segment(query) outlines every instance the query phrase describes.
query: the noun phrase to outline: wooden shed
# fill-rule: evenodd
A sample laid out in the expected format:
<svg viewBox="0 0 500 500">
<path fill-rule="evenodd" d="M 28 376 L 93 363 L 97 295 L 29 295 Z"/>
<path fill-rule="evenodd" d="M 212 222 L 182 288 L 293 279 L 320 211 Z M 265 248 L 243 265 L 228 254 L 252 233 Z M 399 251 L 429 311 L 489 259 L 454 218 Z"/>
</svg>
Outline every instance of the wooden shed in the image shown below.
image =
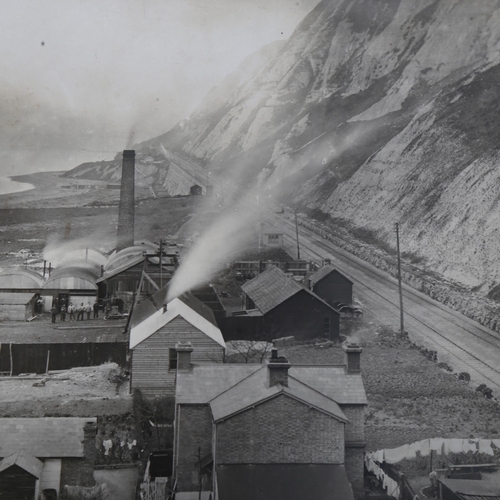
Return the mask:
<svg viewBox="0 0 500 500">
<path fill-rule="evenodd" d="M 36 294 L 31 293 L 0 293 L 0 321 L 25 321 L 29 318 L 34 315 L 35 301 Z"/>
<path fill-rule="evenodd" d="M 351 305 L 353 300 L 353 282 L 337 270 L 329 265 L 322 267 L 308 278 L 308 285 L 310 290 L 320 297 L 326 302 L 331 305 L 335 305 L 339 303 Z"/>
<path fill-rule="evenodd" d="M 164 299 L 165 294 L 163 289 L 150 301 L 142 302 L 132 314 L 130 338 L 131 362 L 131 389 L 140 389 L 145 396 L 174 396 L 177 370 L 177 355 L 176 344 L 190 342 L 193 348 L 192 358 L 195 363 L 220 363 L 224 360 L 225 342 L 211 309 L 188 292 L 165 304 Z"/>
<path fill-rule="evenodd" d="M 317 295 L 300 285 L 291 277 L 274 267 L 270 269 L 244 284 L 242 288 L 244 294 L 246 310 L 257 309 L 263 316 L 264 337 L 269 340 L 280 337 L 293 335 L 299 340 L 309 340 L 317 338 L 339 339 L 339 324 L 340 314 L 336 310 Z"/>
</svg>

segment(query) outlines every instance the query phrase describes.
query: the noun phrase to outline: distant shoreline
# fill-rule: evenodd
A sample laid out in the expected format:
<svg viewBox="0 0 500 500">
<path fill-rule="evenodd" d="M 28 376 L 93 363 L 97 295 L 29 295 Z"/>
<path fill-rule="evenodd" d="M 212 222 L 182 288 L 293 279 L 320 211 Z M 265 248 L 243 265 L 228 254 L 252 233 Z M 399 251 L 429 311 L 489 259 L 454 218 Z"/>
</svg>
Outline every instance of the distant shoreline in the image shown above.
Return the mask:
<svg viewBox="0 0 500 500">
<path fill-rule="evenodd" d="M 24 182 L 29 179 L 18 180 L 16 177 L 21 177 L 21 176 L 2 176 L 0 179 L 0 195 L 6 195 L 18 193 L 32 190 L 36 188 L 36 185 L 31 182 Z M 22 176 L 27 178 L 29 176 Z"/>
</svg>

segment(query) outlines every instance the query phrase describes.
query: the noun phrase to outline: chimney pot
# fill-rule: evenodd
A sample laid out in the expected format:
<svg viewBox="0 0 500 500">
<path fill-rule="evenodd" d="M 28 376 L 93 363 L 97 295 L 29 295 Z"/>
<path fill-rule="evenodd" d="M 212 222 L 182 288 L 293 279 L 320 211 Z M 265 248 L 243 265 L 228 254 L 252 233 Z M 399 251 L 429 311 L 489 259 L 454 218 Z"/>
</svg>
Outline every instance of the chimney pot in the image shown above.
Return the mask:
<svg viewBox="0 0 500 500">
<path fill-rule="evenodd" d="M 343 345 L 343 349 L 346 354 L 346 369 L 348 374 L 357 374 L 361 373 L 361 356 L 362 348 L 358 344 L 351 343 Z"/>
</svg>

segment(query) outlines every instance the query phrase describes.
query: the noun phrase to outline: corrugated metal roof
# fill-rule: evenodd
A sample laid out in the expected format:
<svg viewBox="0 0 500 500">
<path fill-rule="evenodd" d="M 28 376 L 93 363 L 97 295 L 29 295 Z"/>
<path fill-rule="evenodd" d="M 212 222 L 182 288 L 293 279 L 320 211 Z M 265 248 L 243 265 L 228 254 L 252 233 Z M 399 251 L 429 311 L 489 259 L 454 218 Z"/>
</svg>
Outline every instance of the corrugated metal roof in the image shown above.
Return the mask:
<svg viewBox="0 0 500 500">
<path fill-rule="evenodd" d="M 29 269 L 19 268 L 12 269 L 6 269 L 0 272 L 0 288 L 33 288 L 42 287 L 43 283 L 43 277 L 38 273 Z"/>
<path fill-rule="evenodd" d="M 244 284 L 241 288 L 245 293 L 254 303 L 257 308 L 264 314 L 275 308 L 280 304 L 300 291 L 304 289 L 290 277 L 274 266 Z"/>
<path fill-rule="evenodd" d="M 311 499 L 318 500 L 354 500 L 354 496 L 343 465 L 317 464 L 260 464 L 256 465 L 228 464 L 216 466 L 216 479 L 218 487 L 219 500 L 274 500 L 278 499 L 297 500 Z"/>
<path fill-rule="evenodd" d="M 178 403 L 187 404 L 205 404 L 235 386 L 234 393 L 230 393 L 235 399 L 244 397 L 241 387 L 245 388 L 246 384 L 239 384 L 259 370 L 267 370 L 267 365 L 255 364 L 212 364 L 210 365 L 193 365 L 191 372 L 177 372 L 176 398 Z M 368 404 L 361 374 L 347 374 L 343 366 L 308 366 L 292 365 L 289 370 L 289 384 L 292 378 L 325 396 L 339 404 Z M 263 390 L 262 386 L 267 379 L 267 371 L 255 377 L 259 384 L 255 391 Z M 249 379 L 249 383 L 254 381 Z M 228 405 L 233 403 L 227 402 Z"/>
<path fill-rule="evenodd" d="M 91 289 L 96 289 L 97 287 L 96 282 L 100 274 L 98 269 L 90 267 L 80 266 L 71 266 L 67 267 L 57 268 L 52 271 L 50 276 L 43 288 L 49 288 L 53 287 L 53 283 L 58 280 L 73 279 L 79 279 L 87 283 L 86 288 Z M 82 285 L 77 287 L 82 289 Z M 76 280 L 75 285 L 76 287 Z"/>
<path fill-rule="evenodd" d="M 97 423 L 96 417 L 82 418 L 73 417 L 67 418 L 0 418 L 0 457 L 6 457 L 22 449 L 34 457 L 43 458 L 84 457 L 83 443 L 84 433 L 83 429 L 86 422 Z"/>
<path fill-rule="evenodd" d="M 38 479 L 41 475 L 43 468 L 43 462 L 34 457 L 23 450 L 20 450 L 4 458 L 0 462 L 0 472 L 5 470 L 14 465 L 16 465 L 20 467 Z"/>
<path fill-rule="evenodd" d="M 231 415 L 262 402 L 270 398 L 283 394 L 298 400 L 330 415 L 342 421 L 347 422 L 346 417 L 336 402 L 327 397 L 296 379 L 289 377 L 289 383 L 287 388 L 279 384 L 270 387 L 268 383 L 268 365 L 261 365 L 261 369 L 255 372 L 229 389 L 210 401 L 211 410 L 215 421 L 224 419 Z"/>
<path fill-rule="evenodd" d="M 325 265 L 309 277 L 310 285 L 311 287 L 327 276 L 332 272 L 336 272 L 342 276 L 350 282 L 353 283 L 351 280 L 330 265 Z"/>
<path fill-rule="evenodd" d="M 108 270 L 95 282 L 99 283 L 107 280 L 113 277 L 118 275 L 136 265 L 144 261 L 145 257 L 143 255 L 139 255 L 135 257 L 128 260 L 119 266 L 110 270 Z"/>
</svg>

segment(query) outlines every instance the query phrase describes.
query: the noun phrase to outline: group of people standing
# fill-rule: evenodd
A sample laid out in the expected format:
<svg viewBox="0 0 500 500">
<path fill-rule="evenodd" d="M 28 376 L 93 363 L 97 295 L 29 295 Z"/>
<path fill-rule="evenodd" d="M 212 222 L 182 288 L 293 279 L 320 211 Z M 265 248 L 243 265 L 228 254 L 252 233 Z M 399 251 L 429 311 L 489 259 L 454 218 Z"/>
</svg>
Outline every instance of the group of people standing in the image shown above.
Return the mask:
<svg viewBox="0 0 500 500">
<path fill-rule="evenodd" d="M 89 302 L 86 306 L 83 302 L 79 305 L 74 305 L 71 301 L 67 308 L 63 303 L 59 310 L 54 304 L 50 311 L 51 313 L 51 322 L 55 324 L 57 315 L 60 311 L 60 320 L 63 322 L 66 321 L 66 315 L 69 314 L 69 321 L 83 321 L 85 318 L 85 314 L 87 320 L 90 320 L 93 311 L 93 318 L 98 320 L 99 314 L 99 306 L 96 300 L 93 305 Z"/>
</svg>

